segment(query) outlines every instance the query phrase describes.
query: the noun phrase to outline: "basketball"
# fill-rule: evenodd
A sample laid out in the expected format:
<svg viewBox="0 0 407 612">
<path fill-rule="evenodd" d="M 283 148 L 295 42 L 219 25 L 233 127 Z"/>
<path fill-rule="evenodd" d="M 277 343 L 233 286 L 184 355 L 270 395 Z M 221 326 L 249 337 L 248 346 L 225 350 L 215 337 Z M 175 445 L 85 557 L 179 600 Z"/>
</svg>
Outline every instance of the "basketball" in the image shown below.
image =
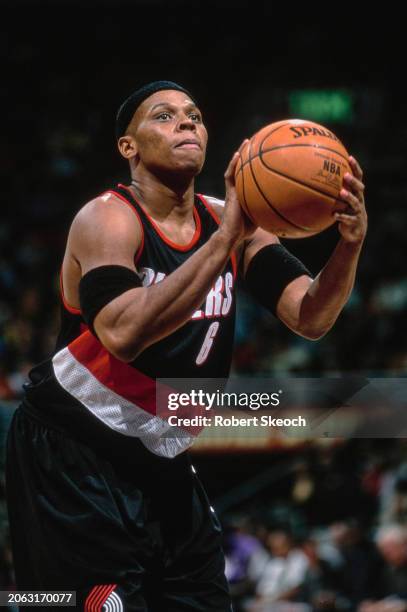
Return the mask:
<svg viewBox="0 0 407 612">
<path fill-rule="evenodd" d="M 254 224 L 282 237 L 293 238 L 301 238 L 317 234 L 335 223 L 334 212 L 342 212 L 348 208 L 347 203 L 341 200 L 339 195 L 345 172 L 353 173 L 347 159 L 349 155 L 341 142 L 331 131 L 320 125 L 306 120 L 284 120 L 265 126 L 241 147 L 235 173 L 236 186 L 239 202 L 248 216 Z"/>
</svg>

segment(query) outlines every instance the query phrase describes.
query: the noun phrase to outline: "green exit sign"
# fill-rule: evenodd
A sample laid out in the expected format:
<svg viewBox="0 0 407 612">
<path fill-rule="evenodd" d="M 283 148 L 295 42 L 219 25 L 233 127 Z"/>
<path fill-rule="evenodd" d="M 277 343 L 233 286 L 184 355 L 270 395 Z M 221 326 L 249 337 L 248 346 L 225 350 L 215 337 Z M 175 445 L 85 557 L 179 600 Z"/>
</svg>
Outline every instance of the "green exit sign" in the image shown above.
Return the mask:
<svg viewBox="0 0 407 612">
<path fill-rule="evenodd" d="M 289 93 L 289 105 L 290 113 L 299 118 L 310 119 L 321 122 L 329 122 L 348 123 L 352 121 L 354 108 L 354 99 L 353 94 L 345 90 L 297 90 Z"/>
</svg>

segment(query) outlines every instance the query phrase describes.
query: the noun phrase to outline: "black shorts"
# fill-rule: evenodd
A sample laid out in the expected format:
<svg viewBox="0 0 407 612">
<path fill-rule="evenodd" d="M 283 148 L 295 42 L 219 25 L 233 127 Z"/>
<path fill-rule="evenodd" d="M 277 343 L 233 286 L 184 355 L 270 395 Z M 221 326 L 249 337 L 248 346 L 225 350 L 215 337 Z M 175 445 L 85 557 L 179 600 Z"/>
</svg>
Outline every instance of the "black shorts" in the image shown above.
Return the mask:
<svg viewBox="0 0 407 612">
<path fill-rule="evenodd" d="M 188 460 L 154 460 L 148 452 L 138 450 L 141 445 L 138 440 L 126 462 L 108 458 L 110 452 L 102 453 L 62 431 L 44 424 L 21 407 L 15 413 L 8 436 L 6 487 L 17 586 L 18 590 L 72 590 L 77 592 L 77 606 L 68 610 L 113 610 L 163 612 L 230 612 L 231 606 L 228 587 L 225 577 L 220 525 L 201 484 Z M 165 469 L 169 462 L 175 462 L 175 468 Z"/>
</svg>

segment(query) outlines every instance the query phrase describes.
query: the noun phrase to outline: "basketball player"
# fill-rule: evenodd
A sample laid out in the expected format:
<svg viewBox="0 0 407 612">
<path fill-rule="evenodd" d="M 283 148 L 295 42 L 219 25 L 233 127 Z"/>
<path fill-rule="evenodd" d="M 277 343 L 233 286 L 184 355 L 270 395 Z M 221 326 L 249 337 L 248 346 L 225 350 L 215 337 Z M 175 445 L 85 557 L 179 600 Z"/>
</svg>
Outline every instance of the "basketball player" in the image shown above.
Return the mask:
<svg viewBox="0 0 407 612">
<path fill-rule="evenodd" d="M 155 378 L 160 377 L 227 377 L 231 361 L 235 306 L 235 281 L 238 267 L 253 295 L 297 334 L 316 340 L 330 329 L 350 295 L 367 224 L 363 195 L 362 173 L 355 159 L 349 158 L 355 176 L 346 176 L 341 196 L 350 204 L 348 214 L 336 214 L 340 236 L 337 247 L 321 273 L 313 280 L 304 266 L 281 245 L 276 237 L 252 226 L 238 204 L 234 184 L 235 153 L 225 173 L 226 202 L 194 193 L 194 179 L 204 165 L 207 135 L 200 111 L 188 91 L 174 83 L 159 80 L 138 90 L 120 106 L 116 123 L 118 148 L 130 165 L 131 184 L 117 186 L 84 205 L 71 225 L 61 272 L 62 322 L 53 358 L 32 369 L 22 405 L 17 410 L 9 433 L 7 475 L 8 502 L 18 589 L 77 591 L 77 610 L 182 611 L 222 612 L 232 609 L 226 583 L 219 523 L 185 451 L 191 439 L 165 435 L 162 421 L 155 414 Z"/>
</svg>

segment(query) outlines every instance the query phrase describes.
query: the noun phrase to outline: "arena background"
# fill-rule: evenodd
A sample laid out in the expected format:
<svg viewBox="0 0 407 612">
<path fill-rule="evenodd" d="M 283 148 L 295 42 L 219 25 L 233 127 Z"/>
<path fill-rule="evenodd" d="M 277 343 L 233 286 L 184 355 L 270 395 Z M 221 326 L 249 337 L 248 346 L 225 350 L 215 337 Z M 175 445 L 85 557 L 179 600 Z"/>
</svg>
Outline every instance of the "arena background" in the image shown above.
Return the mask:
<svg viewBox="0 0 407 612">
<path fill-rule="evenodd" d="M 299 339 L 241 293 L 233 373 L 240 376 L 336 376 L 344 373 L 403 378 L 407 368 L 405 244 L 407 179 L 405 170 L 407 130 L 402 89 L 404 39 L 398 14 L 382 11 L 356 21 L 352 6 L 326 4 L 312 11 L 270 2 L 195 2 L 153 0 L 126 2 L 2 2 L 0 36 L 3 76 L 0 94 L 3 104 L 1 149 L 2 221 L 0 228 L 0 383 L 2 442 L 30 366 L 47 357 L 53 349 L 59 314 L 58 275 L 69 225 L 75 213 L 86 201 L 118 181 L 127 181 L 127 169 L 117 153 L 114 137 L 114 116 L 120 102 L 142 83 L 163 78 L 178 81 L 191 90 L 199 102 L 210 135 L 207 161 L 196 190 L 222 198 L 224 192 L 223 171 L 240 141 L 267 123 L 289 117 L 302 117 L 321 122 L 335 132 L 364 168 L 369 229 L 352 298 L 332 331 L 318 343 Z M 229 575 L 238 609 L 251 610 L 250 594 L 264 592 L 265 575 L 249 573 L 249 559 L 265 545 L 273 554 L 266 563 L 281 557 L 270 529 L 289 529 L 293 540 L 285 549 L 307 559 L 301 585 L 282 597 L 319 610 L 321 590 L 333 593 L 323 609 L 356 609 L 363 599 L 396 595 L 407 601 L 407 540 L 401 529 L 395 539 L 405 553 L 400 566 L 375 545 L 376 529 L 391 524 L 406 524 L 407 449 L 403 440 L 309 440 L 300 444 L 280 438 L 266 449 L 252 447 L 250 453 L 228 446 L 197 450 L 194 460 L 225 528 Z M 338 236 L 336 227 L 314 238 L 286 243 L 315 273 L 319 270 L 333 249 Z M 1 583 L 4 588 L 14 585 L 3 486 L 1 506 Z M 309 577 L 319 567 L 319 582 Z M 396 573 L 399 586 L 388 586 Z"/>
</svg>

